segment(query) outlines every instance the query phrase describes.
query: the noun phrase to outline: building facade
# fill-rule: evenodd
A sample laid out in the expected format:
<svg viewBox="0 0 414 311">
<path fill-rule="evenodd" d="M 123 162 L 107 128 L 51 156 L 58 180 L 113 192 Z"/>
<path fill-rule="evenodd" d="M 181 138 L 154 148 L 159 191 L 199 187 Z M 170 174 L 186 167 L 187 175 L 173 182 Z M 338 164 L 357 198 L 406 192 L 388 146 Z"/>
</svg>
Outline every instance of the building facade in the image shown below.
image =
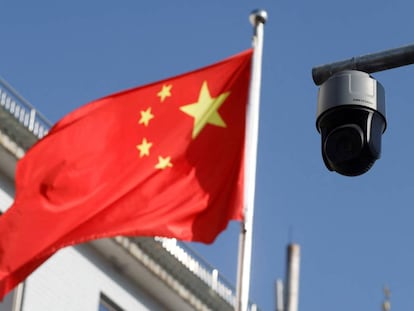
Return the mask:
<svg viewBox="0 0 414 311">
<path fill-rule="evenodd" d="M 235 294 L 233 287 L 211 266 L 184 244 L 173 239 L 136 237 L 136 238 L 117 237 L 113 239 L 104 239 L 61 249 L 34 272 L 0 303 L 0 311 L 35 311 L 39 310 L 75 311 L 94 310 L 99 311 L 144 310 L 170 310 L 174 311 L 207 310 L 234 310 Z M 16 163 L 24 154 L 27 149 L 46 134 L 50 126 L 49 122 L 26 101 L 5 81 L 0 78 L 0 211 L 4 212 L 12 205 L 14 196 L 14 180 Z M 257 310 L 255 305 L 250 305 L 249 310 Z"/>
</svg>

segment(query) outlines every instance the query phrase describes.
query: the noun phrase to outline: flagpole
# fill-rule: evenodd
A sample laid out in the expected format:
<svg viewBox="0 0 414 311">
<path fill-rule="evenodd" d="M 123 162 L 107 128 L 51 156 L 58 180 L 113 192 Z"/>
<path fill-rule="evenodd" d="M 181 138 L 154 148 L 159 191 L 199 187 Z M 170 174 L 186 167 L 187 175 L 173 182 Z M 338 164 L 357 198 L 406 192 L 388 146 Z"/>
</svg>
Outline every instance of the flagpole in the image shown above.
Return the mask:
<svg viewBox="0 0 414 311">
<path fill-rule="evenodd" d="M 253 220 L 254 212 L 254 202 L 256 171 L 256 165 L 258 138 L 259 118 L 260 93 L 261 75 L 263 40 L 263 33 L 264 25 L 267 20 L 267 12 L 263 10 L 254 10 L 250 16 L 250 21 L 254 27 L 253 44 L 253 56 L 251 68 L 251 75 L 246 122 L 245 164 L 244 189 L 244 220 L 241 225 L 241 230 L 239 238 L 238 271 L 237 278 L 236 311 L 247 311 L 249 298 L 251 256 L 252 250 Z"/>
</svg>

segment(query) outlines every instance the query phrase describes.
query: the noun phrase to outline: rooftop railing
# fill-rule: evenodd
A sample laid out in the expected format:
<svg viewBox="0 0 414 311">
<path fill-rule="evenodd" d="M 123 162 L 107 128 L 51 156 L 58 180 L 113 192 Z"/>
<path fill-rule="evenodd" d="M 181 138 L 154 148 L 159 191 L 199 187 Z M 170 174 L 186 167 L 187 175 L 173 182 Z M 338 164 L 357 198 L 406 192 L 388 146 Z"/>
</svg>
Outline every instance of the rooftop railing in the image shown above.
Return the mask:
<svg viewBox="0 0 414 311">
<path fill-rule="evenodd" d="M 159 241 L 165 249 L 191 271 L 207 284 L 232 306 L 236 306 L 236 294 L 234 288 L 229 281 L 219 274 L 218 270 L 212 266 L 202 257 L 191 248 L 175 239 L 169 239 L 160 237 L 156 237 L 155 240 Z M 249 311 L 256 311 L 257 307 L 255 304 L 249 303 Z"/>
<path fill-rule="evenodd" d="M 33 134 L 40 139 L 46 135 L 52 124 L 41 114 L 26 100 L 15 91 L 4 79 L 0 78 L 0 106 L 4 108 L 8 112 L 22 125 Z"/>
</svg>

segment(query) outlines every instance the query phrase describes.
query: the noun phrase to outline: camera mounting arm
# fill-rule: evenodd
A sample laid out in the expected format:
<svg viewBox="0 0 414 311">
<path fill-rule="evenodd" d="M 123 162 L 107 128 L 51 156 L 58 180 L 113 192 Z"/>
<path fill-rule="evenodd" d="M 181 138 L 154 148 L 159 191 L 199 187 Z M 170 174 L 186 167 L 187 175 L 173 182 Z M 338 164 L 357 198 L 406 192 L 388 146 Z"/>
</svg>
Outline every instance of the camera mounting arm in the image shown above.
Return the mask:
<svg viewBox="0 0 414 311">
<path fill-rule="evenodd" d="M 336 73 L 346 70 L 356 70 L 366 72 L 367 74 L 391 69 L 407 65 L 414 64 L 414 44 L 393 49 L 375 53 L 357 57 L 353 57 L 350 59 L 336 62 L 315 67 L 312 70 L 312 74 L 313 80 L 316 85 L 320 85 L 333 75 Z"/>
</svg>

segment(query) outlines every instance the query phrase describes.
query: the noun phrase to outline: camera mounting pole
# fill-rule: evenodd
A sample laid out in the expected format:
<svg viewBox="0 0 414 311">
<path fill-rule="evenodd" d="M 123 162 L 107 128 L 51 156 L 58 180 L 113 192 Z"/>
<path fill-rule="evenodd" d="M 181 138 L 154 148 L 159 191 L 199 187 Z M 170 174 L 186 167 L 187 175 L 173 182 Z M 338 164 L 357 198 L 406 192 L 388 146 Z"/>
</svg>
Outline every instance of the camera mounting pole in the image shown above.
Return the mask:
<svg viewBox="0 0 414 311">
<path fill-rule="evenodd" d="M 319 66 L 312 68 L 312 74 L 313 80 L 316 85 L 320 85 L 323 83 L 334 74 L 346 70 L 356 70 L 371 73 L 382 71 L 407 65 L 414 64 L 414 44 L 367 55 L 355 57 L 345 60 Z"/>
</svg>

